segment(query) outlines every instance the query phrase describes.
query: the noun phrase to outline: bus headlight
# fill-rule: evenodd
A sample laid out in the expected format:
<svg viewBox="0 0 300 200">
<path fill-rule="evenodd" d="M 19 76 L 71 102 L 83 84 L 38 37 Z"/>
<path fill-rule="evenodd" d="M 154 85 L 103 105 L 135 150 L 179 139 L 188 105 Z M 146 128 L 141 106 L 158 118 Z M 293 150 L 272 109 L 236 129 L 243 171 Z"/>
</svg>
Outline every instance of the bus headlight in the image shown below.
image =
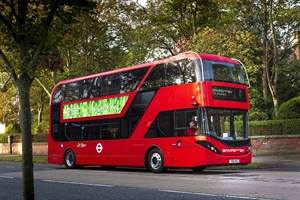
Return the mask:
<svg viewBox="0 0 300 200">
<path fill-rule="evenodd" d="M 206 148 L 215 153 L 220 154 L 222 153 L 214 146 L 210 143 L 206 141 L 196 141 L 196 143 Z"/>
<path fill-rule="evenodd" d="M 246 153 L 249 153 L 251 150 L 251 146 L 249 146 L 246 151 Z"/>
</svg>

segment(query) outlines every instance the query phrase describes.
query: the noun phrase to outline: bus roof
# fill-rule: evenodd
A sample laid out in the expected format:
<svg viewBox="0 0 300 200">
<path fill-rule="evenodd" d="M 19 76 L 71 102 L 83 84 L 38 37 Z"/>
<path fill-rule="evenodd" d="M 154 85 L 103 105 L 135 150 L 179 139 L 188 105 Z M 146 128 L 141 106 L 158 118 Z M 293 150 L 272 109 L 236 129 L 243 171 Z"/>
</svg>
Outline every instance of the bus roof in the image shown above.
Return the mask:
<svg viewBox="0 0 300 200">
<path fill-rule="evenodd" d="M 207 60 L 218 61 L 222 62 L 226 62 L 234 64 L 238 64 L 239 66 L 239 63 L 235 60 L 227 57 L 221 56 L 210 54 L 200 54 L 198 55 L 202 58 L 200 59 Z"/>
<path fill-rule="evenodd" d="M 109 70 L 110 71 L 101 72 L 94 74 L 84 76 L 76 78 L 60 81 L 56 86 L 63 84 L 69 83 L 86 79 L 96 77 L 100 75 L 103 76 L 116 73 L 122 72 L 126 72 L 126 71 L 145 67 L 149 67 L 155 65 L 163 63 L 170 62 L 177 60 L 179 60 L 185 57 L 194 60 L 200 57 L 200 58 L 204 60 L 208 60 L 220 62 L 226 62 L 239 65 L 239 63 L 235 60 L 227 57 L 210 54 L 200 54 L 188 52 L 180 54 L 179 55 L 159 60 L 151 62 L 144 63 L 117 69 Z"/>
</svg>

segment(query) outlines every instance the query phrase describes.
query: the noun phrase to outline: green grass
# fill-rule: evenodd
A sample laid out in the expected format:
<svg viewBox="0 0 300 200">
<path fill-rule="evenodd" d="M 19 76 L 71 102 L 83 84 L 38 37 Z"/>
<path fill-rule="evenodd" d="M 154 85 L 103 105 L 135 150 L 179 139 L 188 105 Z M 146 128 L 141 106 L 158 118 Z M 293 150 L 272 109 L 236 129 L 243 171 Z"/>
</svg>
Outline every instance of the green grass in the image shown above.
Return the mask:
<svg viewBox="0 0 300 200">
<path fill-rule="evenodd" d="M 20 155 L 9 155 L 1 156 L 0 154 L 0 161 L 18 162 L 22 162 L 22 156 Z M 48 163 L 47 156 L 33 156 L 33 162 L 36 163 Z"/>
</svg>

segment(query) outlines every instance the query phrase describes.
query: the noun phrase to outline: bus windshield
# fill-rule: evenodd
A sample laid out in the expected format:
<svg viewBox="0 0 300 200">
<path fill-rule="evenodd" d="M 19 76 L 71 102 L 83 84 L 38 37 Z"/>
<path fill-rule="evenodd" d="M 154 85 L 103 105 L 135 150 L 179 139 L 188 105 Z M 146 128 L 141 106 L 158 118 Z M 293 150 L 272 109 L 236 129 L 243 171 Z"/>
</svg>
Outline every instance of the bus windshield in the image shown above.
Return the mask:
<svg viewBox="0 0 300 200">
<path fill-rule="evenodd" d="M 207 81 L 229 82 L 236 83 L 245 84 L 245 82 L 241 67 L 242 66 L 226 62 L 220 62 L 208 60 L 203 60 L 203 64 L 204 80 Z"/>
<path fill-rule="evenodd" d="M 242 110 L 224 109 L 218 109 L 206 108 L 208 109 L 203 109 L 203 113 L 207 116 L 207 120 L 203 127 L 202 132 L 220 138 L 218 139 L 227 140 L 240 140 L 248 138 L 247 123 L 247 111 Z"/>
</svg>

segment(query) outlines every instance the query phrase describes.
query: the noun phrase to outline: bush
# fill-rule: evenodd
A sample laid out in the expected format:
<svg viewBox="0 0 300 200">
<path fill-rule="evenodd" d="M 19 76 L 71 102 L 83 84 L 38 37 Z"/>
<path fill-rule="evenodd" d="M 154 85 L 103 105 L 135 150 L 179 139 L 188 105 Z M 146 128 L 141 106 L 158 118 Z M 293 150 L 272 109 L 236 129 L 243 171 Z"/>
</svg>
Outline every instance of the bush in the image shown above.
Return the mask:
<svg viewBox="0 0 300 200">
<path fill-rule="evenodd" d="M 5 130 L 5 134 L 10 135 L 17 133 L 21 133 L 20 125 L 18 124 L 9 124 L 6 128 Z"/>
<path fill-rule="evenodd" d="M 7 143 L 8 141 L 8 135 L 6 134 L 0 134 L 0 143 Z"/>
<path fill-rule="evenodd" d="M 37 134 L 33 134 L 32 137 L 32 141 L 35 142 L 48 142 L 48 133 L 39 133 Z"/>
<path fill-rule="evenodd" d="M 252 121 L 259 121 L 266 120 L 268 119 L 268 115 L 264 112 L 260 111 L 256 111 L 252 112 L 250 110 L 249 115 L 249 120 Z"/>
<path fill-rule="evenodd" d="M 277 119 L 293 119 L 300 118 L 300 97 L 296 97 L 292 99 L 291 99 L 288 101 L 283 103 L 279 108 L 277 115 Z"/>
<path fill-rule="evenodd" d="M 300 119 L 292 119 L 288 120 L 273 120 L 254 122 L 249 122 L 249 136 L 255 136 L 274 135 L 299 135 L 300 133 Z"/>
<path fill-rule="evenodd" d="M 32 131 L 34 133 L 47 133 L 49 128 L 49 122 L 47 121 L 42 121 L 39 125 L 35 126 Z"/>
</svg>

